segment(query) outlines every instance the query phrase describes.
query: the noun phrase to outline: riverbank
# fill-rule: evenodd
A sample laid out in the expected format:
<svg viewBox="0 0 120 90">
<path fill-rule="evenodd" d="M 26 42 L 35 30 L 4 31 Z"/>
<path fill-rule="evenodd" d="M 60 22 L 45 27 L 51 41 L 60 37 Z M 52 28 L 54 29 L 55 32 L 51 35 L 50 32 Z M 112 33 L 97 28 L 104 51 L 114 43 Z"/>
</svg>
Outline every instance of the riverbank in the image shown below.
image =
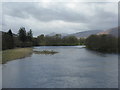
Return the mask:
<svg viewBox="0 0 120 90">
<path fill-rule="evenodd" d="M 2 62 L 0 62 L 2 64 L 3 64 L 9 61 L 22 58 L 26 57 L 32 54 L 33 53 L 33 49 L 31 48 L 18 48 L 14 49 L 11 49 L 2 51 Z"/>
</svg>

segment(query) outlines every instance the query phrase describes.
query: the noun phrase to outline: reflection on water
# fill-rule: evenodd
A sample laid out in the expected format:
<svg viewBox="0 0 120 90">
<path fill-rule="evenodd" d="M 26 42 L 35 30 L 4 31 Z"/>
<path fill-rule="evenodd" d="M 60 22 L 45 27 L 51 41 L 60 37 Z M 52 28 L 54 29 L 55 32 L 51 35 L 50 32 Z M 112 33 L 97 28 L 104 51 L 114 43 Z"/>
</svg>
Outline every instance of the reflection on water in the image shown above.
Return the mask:
<svg viewBox="0 0 120 90">
<path fill-rule="evenodd" d="M 53 50 L 59 52 L 59 53 L 52 55 L 48 55 L 34 54 L 30 57 L 29 57 L 22 59 L 11 61 L 3 65 L 3 88 L 117 88 L 118 86 L 118 55 L 114 54 L 102 54 L 94 52 L 92 52 L 80 46 L 58 46 L 60 47 L 54 46 L 43 46 L 39 47 L 34 47 L 34 50 L 42 51 L 43 50 Z"/>
<path fill-rule="evenodd" d="M 95 54 L 99 56 L 106 57 L 107 55 L 107 53 L 97 52 L 99 51 L 94 51 L 87 49 L 86 48 L 87 51 L 93 54 Z"/>
</svg>

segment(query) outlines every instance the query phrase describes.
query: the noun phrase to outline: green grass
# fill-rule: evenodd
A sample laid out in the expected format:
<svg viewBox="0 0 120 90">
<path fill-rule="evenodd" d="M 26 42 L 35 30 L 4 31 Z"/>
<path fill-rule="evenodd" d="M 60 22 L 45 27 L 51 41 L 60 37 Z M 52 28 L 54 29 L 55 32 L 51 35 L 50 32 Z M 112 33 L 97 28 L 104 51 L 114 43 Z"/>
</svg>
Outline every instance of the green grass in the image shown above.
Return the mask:
<svg viewBox="0 0 120 90">
<path fill-rule="evenodd" d="M 31 48 L 18 48 L 14 49 L 11 49 L 2 51 L 2 62 L 0 62 L 1 63 L 3 64 L 7 62 L 8 61 L 9 61 L 22 58 L 26 57 L 32 54 L 33 53 L 33 49 Z M 1 52 L 0 51 L 0 53 L 1 53 Z"/>
<path fill-rule="evenodd" d="M 52 51 L 44 50 L 42 51 L 32 51 L 36 54 L 51 54 L 52 55 L 58 53 L 58 52 L 51 50 Z"/>
</svg>

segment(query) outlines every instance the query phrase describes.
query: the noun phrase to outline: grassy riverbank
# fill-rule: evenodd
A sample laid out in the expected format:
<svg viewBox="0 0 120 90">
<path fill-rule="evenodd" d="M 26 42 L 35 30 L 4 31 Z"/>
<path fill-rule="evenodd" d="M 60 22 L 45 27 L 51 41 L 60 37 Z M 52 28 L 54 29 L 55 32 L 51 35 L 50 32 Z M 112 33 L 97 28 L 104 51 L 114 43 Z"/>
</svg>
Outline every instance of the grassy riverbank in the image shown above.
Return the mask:
<svg viewBox="0 0 120 90">
<path fill-rule="evenodd" d="M 8 61 L 9 61 L 22 58 L 26 57 L 32 54 L 33 53 L 33 49 L 31 48 L 17 48 L 15 49 L 11 49 L 2 51 L 2 62 L 0 62 L 0 63 L 4 63 L 3 64 L 7 62 Z"/>
</svg>

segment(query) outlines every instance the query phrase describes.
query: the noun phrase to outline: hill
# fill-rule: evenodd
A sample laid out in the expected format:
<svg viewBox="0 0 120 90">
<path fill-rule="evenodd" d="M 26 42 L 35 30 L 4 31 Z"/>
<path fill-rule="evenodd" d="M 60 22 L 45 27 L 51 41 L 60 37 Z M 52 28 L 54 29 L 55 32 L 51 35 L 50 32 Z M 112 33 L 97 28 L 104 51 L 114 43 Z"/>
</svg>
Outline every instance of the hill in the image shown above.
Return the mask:
<svg viewBox="0 0 120 90">
<path fill-rule="evenodd" d="M 86 37 L 91 36 L 89 35 L 96 34 L 104 31 L 102 30 L 88 30 L 90 31 L 85 31 L 72 34 L 69 34 L 69 36 L 76 36 L 77 38 Z"/>
<path fill-rule="evenodd" d="M 119 34 L 120 36 L 120 26 L 118 27 L 113 28 L 106 30 L 104 30 L 104 31 L 97 34 L 98 35 L 105 34 L 109 34 L 113 36 L 118 37 Z"/>
</svg>

